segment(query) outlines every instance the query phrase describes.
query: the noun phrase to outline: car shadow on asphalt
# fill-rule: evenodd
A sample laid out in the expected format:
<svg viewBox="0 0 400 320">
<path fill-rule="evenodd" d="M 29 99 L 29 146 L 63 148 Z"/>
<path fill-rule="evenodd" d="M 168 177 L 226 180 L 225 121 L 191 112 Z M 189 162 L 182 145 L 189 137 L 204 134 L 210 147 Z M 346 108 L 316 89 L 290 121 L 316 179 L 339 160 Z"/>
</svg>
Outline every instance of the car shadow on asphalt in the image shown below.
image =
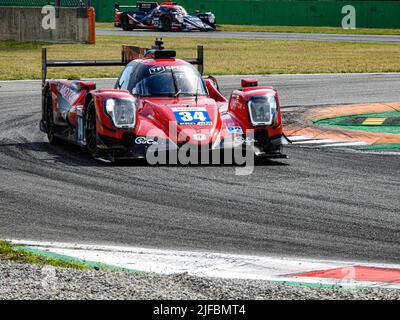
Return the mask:
<svg viewBox="0 0 400 320">
<path fill-rule="evenodd" d="M 214 164 L 210 163 L 206 164 L 199 164 L 195 163 L 189 164 L 157 164 L 153 165 L 148 163 L 145 159 L 137 159 L 133 160 L 119 160 L 114 163 L 108 165 L 119 167 L 179 167 L 183 168 L 198 167 L 245 167 L 245 165 L 231 164 L 227 163 L 227 164 L 222 163 L 218 164 Z M 288 166 L 289 164 L 280 161 L 269 159 L 258 159 L 254 162 L 254 166 Z"/>
<path fill-rule="evenodd" d="M 83 148 L 72 144 L 65 143 L 55 146 L 51 145 L 47 142 L 28 142 L 18 143 L 0 143 L 0 154 L 3 153 L 13 157 L 13 151 L 22 151 L 27 159 L 30 158 L 30 160 L 35 159 L 45 162 L 60 163 L 70 166 L 91 167 L 176 167 L 180 167 L 184 168 L 191 167 L 245 167 L 245 165 L 232 164 L 228 163 L 222 163 L 218 164 L 210 163 L 202 164 L 198 163 L 180 164 L 173 164 L 169 163 L 165 164 L 150 164 L 144 159 L 120 159 L 110 163 L 93 159 L 89 155 Z M 281 161 L 286 159 L 278 159 L 256 158 L 254 162 L 254 166 L 288 166 L 289 164 Z M 50 157 L 43 157 L 44 154 L 48 154 Z M 34 155 L 38 153 L 38 157 Z M 22 156 L 18 156 L 19 160 Z"/>
</svg>

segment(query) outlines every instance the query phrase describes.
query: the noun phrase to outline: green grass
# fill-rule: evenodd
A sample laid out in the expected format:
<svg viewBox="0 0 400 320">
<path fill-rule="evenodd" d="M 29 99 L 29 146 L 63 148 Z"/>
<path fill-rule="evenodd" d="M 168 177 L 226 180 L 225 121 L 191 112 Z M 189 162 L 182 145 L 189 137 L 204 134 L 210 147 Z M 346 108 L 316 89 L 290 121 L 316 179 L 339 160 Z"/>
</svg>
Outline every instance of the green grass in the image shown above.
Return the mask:
<svg viewBox="0 0 400 320">
<path fill-rule="evenodd" d="M 166 47 L 170 47 L 177 50 L 178 57 L 194 57 L 196 53 L 196 44 L 203 44 L 205 48 L 205 74 L 225 75 L 230 74 L 266 74 L 299 73 L 326 73 L 373 72 L 400 72 L 400 48 L 399 44 L 373 43 L 329 42 L 303 41 L 277 41 L 238 39 L 207 39 L 168 37 L 164 38 Z M 145 37 L 125 36 L 98 36 L 96 45 L 68 44 L 49 44 L 34 42 L 0 41 L 0 80 L 31 79 L 41 79 L 41 48 L 44 44 L 49 48 L 48 59 L 120 59 L 121 49 L 122 44 L 138 45 L 147 47 L 151 46 L 154 39 Z M 86 77 L 117 77 L 121 71 L 120 67 L 92 67 L 88 68 L 64 68 L 50 69 L 48 78 Z"/>
<path fill-rule="evenodd" d="M 63 268 L 71 268 L 83 270 L 88 269 L 90 268 L 86 265 L 75 262 L 72 262 L 60 260 L 52 258 L 45 257 L 41 255 L 35 254 L 11 244 L 10 242 L 0 240 L 0 260 L 9 260 L 14 261 L 20 263 L 32 264 L 40 266 L 50 265 L 51 266 Z"/>
<path fill-rule="evenodd" d="M 226 31 L 255 32 L 279 32 L 302 33 L 313 33 L 336 34 L 359 34 L 382 35 L 400 35 L 400 29 L 367 28 L 345 29 L 338 27 L 324 27 L 302 26 L 270 26 L 248 25 L 235 25 L 223 24 L 218 26 L 217 30 Z M 96 28 L 105 29 L 114 28 L 114 22 L 96 22 Z"/>
<path fill-rule="evenodd" d="M 96 28 L 105 29 L 114 28 L 114 23 L 112 22 L 96 22 Z"/>
<path fill-rule="evenodd" d="M 377 113 L 371 113 L 352 115 L 345 116 L 341 116 L 330 118 L 322 119 L 314 121 L 313 123 L 318 125 L 348 130 L 354 130 L 370 132 L 380 132 L 387 133 L 400 134 L 400 127 L 398 124 L 372 125 L 366 125 L 360 124 L 364 121 L 362 119 L 359 124 L 355 124 L 349 121 L 354 118 L 364 117 L 367 118 L 400 118 L 400 111 L 387 111 L 389 112 Z"/>
<path fill-rule="evenodd" d="M 382 145 L 376 144 L 378 145 L 372 145 L 368 146 L 360 147 L 357 149 L 364 150 L 391 150 L 392 148 L 394 151 L 398 151 L 393 149 L 397 149 L 400 149 L 400 144 L 380 144 Z"/>
</svg>

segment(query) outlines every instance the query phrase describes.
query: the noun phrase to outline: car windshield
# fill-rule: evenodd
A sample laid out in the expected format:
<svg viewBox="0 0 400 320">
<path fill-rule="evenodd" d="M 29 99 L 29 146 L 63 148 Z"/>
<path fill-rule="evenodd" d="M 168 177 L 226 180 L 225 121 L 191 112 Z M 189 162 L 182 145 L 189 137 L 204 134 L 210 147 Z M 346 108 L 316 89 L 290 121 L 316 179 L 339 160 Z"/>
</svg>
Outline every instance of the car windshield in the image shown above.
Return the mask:
<svg viewBox="0 0 400 320">
<path fill-rule="evenodd" d="M 149 14 L 159 14 L 161 10 L 162 13 L 163 12 L 167 12 L 168 10 L 168 9 L 162 6 L 157 6 L 157 7 L 150 11 Z"/>
<path fill-rule="evenodd" d="M 136 94 L 142 96 L 193 96 L 197 95 L 201 96 L 208 95 L 201 77 L 196 69 L 191 66 L 182 65 L 184 66 L 151 66 L 147 68 L 146 76 L 131 89 L 132 94 Z"/>
<path fill-rule="evenodd" d="M 177 6 L 173 8 L 179 13 L 183 15 L 188 15 L 187 11 L 182 7 L 181 6 Z"/>
</svg>

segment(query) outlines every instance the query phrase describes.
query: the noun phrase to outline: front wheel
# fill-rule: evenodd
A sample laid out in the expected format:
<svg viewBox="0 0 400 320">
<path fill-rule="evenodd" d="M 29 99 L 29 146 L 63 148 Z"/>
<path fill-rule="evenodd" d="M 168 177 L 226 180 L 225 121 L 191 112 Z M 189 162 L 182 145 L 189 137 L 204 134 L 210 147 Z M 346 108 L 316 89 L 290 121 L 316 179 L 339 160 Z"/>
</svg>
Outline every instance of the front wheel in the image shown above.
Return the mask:
<svg viewBox="0 0 400 320">
<path fill-rule="evenodd" d="M 96 111 L 93 99 L 89 104 L 88 107 L 86 114 L 86 131 L 87 149 L 90 156 L 94 158 L 98 158 L 99 156 L 99 150 L 97 144 L 97 120 Z"/>
<path fill-rule="evenodd" d="M 61 140 L 55 136 L 55 132 L 56 132 L 55 128 L 54 119 L 53 106 L 52 99 L 52 95 L 50 91 L 48 91 L 45 98 L 46 106 L 46 115 L 47 135 L 49 143 L 53 145 L 57 145 L 60 144 Z"/>
</svg>

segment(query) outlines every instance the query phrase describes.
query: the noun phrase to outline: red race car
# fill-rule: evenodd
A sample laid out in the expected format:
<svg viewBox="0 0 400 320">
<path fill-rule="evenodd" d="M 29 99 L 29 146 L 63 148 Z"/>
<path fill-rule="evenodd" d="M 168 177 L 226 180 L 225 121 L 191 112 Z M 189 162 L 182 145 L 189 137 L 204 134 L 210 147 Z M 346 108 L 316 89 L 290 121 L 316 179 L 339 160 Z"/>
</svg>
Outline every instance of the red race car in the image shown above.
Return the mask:
<svg viewBox="0 0 400 320">
<path fill-rule="evenodd" d="M 281 146 L 286 141 L 282 131 L 282 122 L 278 94 L 272 87 L 258 85 L 256 80 L 242 80 L 242 88 L 233 91 L 228 101 L 220 92 L 215 78 L 210 76 L 204 79 L 200 76 L 203 69 L 203 46 L 198 46 L 198 57 L 194 59 L 177 59 L 175 51 L 164 49 L 162 40 L 156 40 L 156 45 L 149 49 L 131 46 L 123 46 L 122 61 L 48 61 L 45 47 L 42 52 L 43 58 L 42 119 L 40 123 L 41 130 L 46 133 L 51 144 L 58 144 L 62 139 L 86 148 L 93 158 L 108 162 L 124 158 L 140 158 L 153 159 L 161 154 L 172 155 L 182 151 L 210 153 L 220 151 L 224 154 L 228 150 L 246 150 L 259 157 L 278 158 L 286 157 L 281 153 Z M 84 66 L 115 66 L 116 64 L 125 66 L 113 89 L 97 90 L 95 82 L 76 80 L 46 80 L 47 67 Z M 199 70 L 195 69 L 192 64 L 198 64 Z"/>
</svg>

